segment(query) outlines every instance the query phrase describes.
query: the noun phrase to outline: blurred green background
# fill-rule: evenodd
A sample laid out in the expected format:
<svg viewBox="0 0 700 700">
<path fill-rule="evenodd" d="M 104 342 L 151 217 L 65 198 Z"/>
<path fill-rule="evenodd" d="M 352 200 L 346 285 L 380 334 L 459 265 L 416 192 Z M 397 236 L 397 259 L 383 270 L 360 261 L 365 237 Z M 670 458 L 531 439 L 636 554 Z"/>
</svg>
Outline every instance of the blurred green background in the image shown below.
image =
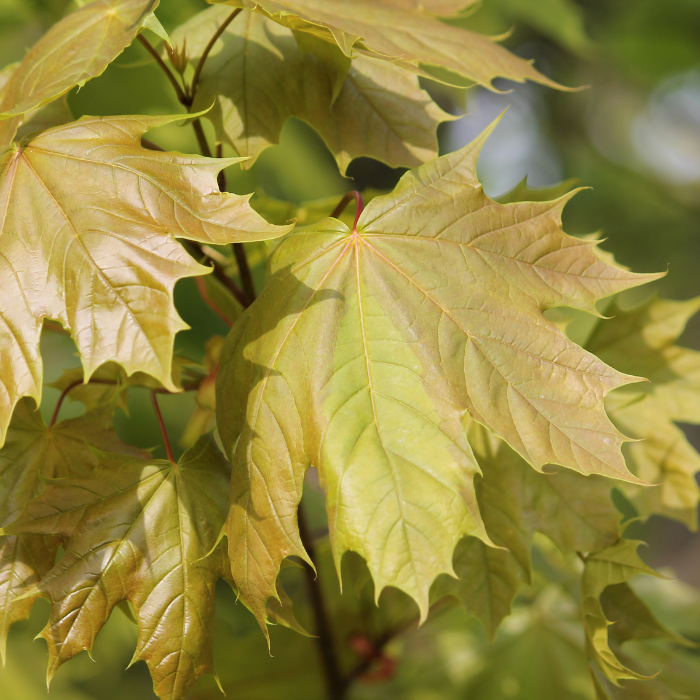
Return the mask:
<svg viewBox="0 0 700 700">
<path fill-rule="evenodd" d="M 621 262 L 639 272 L 669 269 L 669 275 L 656 285 L 660 295 L 684 300 L 700 293 L 700 0 L 483 0 L 482 8 L 457 23 L 493 36 L 514 30 L 504 44 L 563 85 L 588 88 L 570 94 L 535 86 L 497 82 L 498 94 L 477 88 L 461 92 L 426 83 L 443 109 L 467 116 L 440 129 L 443 152 L 463 146 L 506 108 L 510 107 L 484 151 L 478 167 L 487 193 L 498 197 L 526 178 L 531 186 L 546 186 L 574 177 L 589 190 L 579 193 L 565 211 L 565 229 L 574 235 L 602 231 L 606 248 Z M 218 662 L 227 696 L 244 700 L 322 697 L 312 643 L 283 629 L 273 634 L 273 658 L 268 656 L 264 639 L 252 619 L 223 585 L 216 633 Z M 378 683 L 359 684 L 356 698 L 404 697 L 418 699 L 523 697 L 519 685 L 491 688 L 484 676 L 490 662 L 481 630 L 449 615 L 400 640 L 406 660 L 398 681 L 386 688 Z M 248 172 L 233 167 L 227 172 L 230 189 L 240 193 L 256 191 L 296 203 L 341 195 L 348 189 L 391 188 L 402 173 L 365 158 L 354 162 L 345 180 L 321 140 L 303 123 L 290 120 L 284 128 L 280 146 L 268 149 Z M 85 653 L 57 673 L 50 696 L 58 700 L 154 698 L 144 663 L 125 672 L 135 645 L 135 628 L 126 615 L 117 610 L 97 641 L 94 664 Z M 74 114 L 181 113 L 170 86 L 140 45 L 132 46 L 101 76 L 68 97 Z M 674 584 L 672 615 L 685 622 L 700 615 L 692 587 L 700 587 L 700 541 L 680 526 L 656 518 L 642 532 L 651 545 L 645 556 L 654 566 L 671 567 L 685 583 Z M 33 700 L 46 697 L 44 680 L 46 656 L 43 642 L 31 642 L 48 615 L 44 602 L 37 605 L 29 622 L 17 624 L 10 634 L 7 668 L 0 672 L 0 700 Z M 48 27 L 76 6 L 70 0 L 0 0 L 0 66 L 20 59 Z M 191 279 L 176 287 L 177 308 L 193 329 L 178 336 L 178 352 L 202 360 L 201 338 L 226 333 L 226 326 L 202 303 Z M 160 443 L 157 424 L 138 389 L 130 398 L 131 419 L 118 415 L 118 430 L 132 443 L 150 448 Z M 47 382 L 57 379 L 63 368 L 80 364 L 68 338 L 48 332 L 42 340 Z M 204 0 L 162 0 L 157 16 L 169 31 L 206 6 Z M 548 629 L 534 639 L 506 635 L 498 643 L 517 670 L 519 645 L 562 646 L 565 632 Z M 171 125 L 148 136 L 164 148 L 194 152 L 198 149 L 190 128 Z M 165 418 L 174 435 L 183 429 L 193 404 L 192 396 L 163 397 Z M 214 681 L 205 678 L 194 687 L 192 698 L 219 697 Z M 681 343 L 700 349 L 700 322 L 694 321 Z M 52 409 L 59 392 L 48 388 L 43 402 Z M 572 688 L 565 697 L 589 698 L 588 690 Z M 700 432 L 688 428 L 691 439 L 700 446 Z M 80 411 L 77 405 L 68 405 L 64 416 Z M 651 583 L 646 595 L 658 595 Z M 312 488 L 311 500 L 321 500 Z"/>
</svg>

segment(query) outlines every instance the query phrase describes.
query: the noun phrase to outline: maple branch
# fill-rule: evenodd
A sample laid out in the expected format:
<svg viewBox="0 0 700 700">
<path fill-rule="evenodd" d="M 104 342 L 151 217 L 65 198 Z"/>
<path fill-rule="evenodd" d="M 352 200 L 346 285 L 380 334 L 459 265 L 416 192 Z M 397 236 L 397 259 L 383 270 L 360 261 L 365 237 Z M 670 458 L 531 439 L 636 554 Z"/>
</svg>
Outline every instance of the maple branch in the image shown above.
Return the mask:
<svg viewBox="0 0 700 700">
<path fill-rule="evenodd" d="M 66 397 L 71 390 L 78 385 L 83 384 L 83 380 L 79 379 L 69 384 L 62 392 L 58 400 L 48 427 L 51 428 L 55 425 L 62 406 Z"/>
<path fill-rule="evenodd" d="M 214 45 L 219 38 L 232 21 L 233 21 L 243 9 L 239 8 L 233 11 L 229 16 L 221 25 L 214 34 L 205 48 L 195 69 L 189 92 L 190 99 L 193 103 L 195 97 L 200 77 L 205 63 Z"/>
<path fill-rule="evenodd" d="M 327 687 L 329 700 L 343 700 L 348 685 L 343 677 L 335 650 L 335 644 L 319 581 L 316 574 L 311 566 L 304 562 L 303 566 L 306 580 L 308 593 L 315 623 L 316 641 Z M 300 503 L 298 510 L 298 523 L 301 541 L 310 559 L 316 564 L 315 545 Z"/>
<path fill-rule="evenodd" d="M 361 193 L 358 191 L 354 190 L 347 193 L 338 204 L 331 214 L 331 218 L 339 218 L 339 217 L 349 203 L 354 199 L 356 200 L 356 213 L 352 232 L 357 233 L 357 224 L 364 208 L 364 202 Z"/>
<path fill-rule="evenodd" d="M 196 282 L 199 293 L 205 303 L 230 327 L 232 327 L 233 323 L 231 319 L 229 319 L 215 302 L 210 297 L 206 289 L 206 285 L 202 277 L 197 277 Z"/>
<path fill-rule="evenodd" d="M 157 64 L 164 72 L 176 91 L 177 97 L 181 104 L 186 105 L 188 104 L 188 97 L 183 90 L 175 77 L 163 60 L 158 52 L 142 34 L 139 34 L 137 38 L 155 60 Z"/>
<path fill-rule="evenodd" d="M 206 258 L 212 263 L 213 269 L 213 274 L 231 293 L 238 302 L 244 308 L 248 307 L 247 299 L 244 293 L 232 279 L 227 274 L 224 267 L 217 260 L 210 256 L 205 252 L 200 244 L 192 241 L 187 241 L 187 247 L 194 249 L 199 256 Z"/>
<path fill-rule="evenodd" d="M 154 390 L 151 391 L 151 398 L 158 421 L 162 435 L 167 457 L 172 464 L 176 464 L 171 448 L 165 425 L 160 409 L 157 398 L 157 392 Z"/>
<path fill-rule="evenodd" d="M 161 152 L 165 152 L 165 149 L 150 141 L 146 139 L 142 138 L 141 143 L 143 147 L 149 150 Z"/>
</svg>

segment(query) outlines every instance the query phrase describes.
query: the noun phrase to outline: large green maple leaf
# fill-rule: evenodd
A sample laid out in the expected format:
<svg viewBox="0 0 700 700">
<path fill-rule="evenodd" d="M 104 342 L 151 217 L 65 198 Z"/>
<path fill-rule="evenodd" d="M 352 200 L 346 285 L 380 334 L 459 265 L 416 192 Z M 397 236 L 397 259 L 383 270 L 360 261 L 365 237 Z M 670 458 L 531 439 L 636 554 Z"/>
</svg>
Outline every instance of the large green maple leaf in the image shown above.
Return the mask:
<svg viewBox="0 0 700 700">
<path fill-rule="evenodd" d="M 175 311 L 171 295 L 175 282 L 182 277 L 204 274 L 209 270 L 192 259 L 174 237 L 213 243 L 257 240 L 280 236 L 289 228 L 272 226 L 250 208 L 247 197 L 220 192 L 215 179 L 219 170 L 236 161 L 146 150 L 139 143 L 144 131 L 173 121 L 173 117 L 128 117 L 88 118 L 46 131 L 0 156 L 0 410 L 0 445 L 14 406 L 21 396 L 30 396 L 40 402 L 42 369 L 38 343 L 43 318 L 54 318 L 69 329 L 81 354 L 87 380 L 102 363 L 115 360 L 130 374 L 141 371 L 151 375 L 169 390 L 178 390 L 171 379 L 173 343 L 176 332 L 186 327 Z"/>
<path fill-rule="evenodd" d="M 488 37 L 445 24 L 428 14 L 410 10 L 411 2 L 408 9 L 401 9 L 405 2 L 380 3 L 362 0 L 209 0 L 212 4 L 217 3 L 260 11 L 273 20 L 292 29 L 310 33 L 319 38 L 337 45 L 347 57 L 352 57 L 358 54 L 388 61 L 407 70 L 428 75 L 420 68 L 420 64 L 441 68 L 490 88 L 494 78 L 499 77 L 520 82 L 531 80 L 553 87 L 562 87 L 541 74 L 528 62 L 510 53 Z M 430 2 L 424 5 L 430 12 Z"/>
<path fill-rule="evenodd" d="M 436 156 L 438 151 L 436 131 L 439 123 L 452 118 L 436 105 L 418 83 L 418 78 L 389 63 L 358 57 L 341 77 L 337 96 L 334 92 L 332 71 L 310 52 L 303 53 L 298 44 L 293 32 L 258 13 L 244 11 L 224 32 L 213 48 L 201 74 L 193 109 L 198 110 L 215 106 L 207 115 L 215 126 L 218 139 L 231 145 L 239 155 L 252 157 L 244 167 L 249 167 L 262 150 L 278 141 L 280 132 L 287 118 L 293 116 L 308 122 L 323 137 L 344 172 L 352 159 L 361 156 L 370 156 L 394 166 L 413 167 Z M 197 60 L 217 28 L 231 13 L 227 7 L 214 7 L 197 15 L 173 34 L 173 41 L 193 60 Z M 333 50 L 327 42 L 318 42 Z"/>
<path fill-rule="evenodd" d="M 414 596 L 425 616 L 430 584 L 439 573 L 452 573 L 453 548 L 465 534 L 485 538 L 471 483 L 479 468 L 463 431 L 465 414 L 490 428 L 536 469 L 552 462 L 578 471 L 634 481 L 619 451 L 624 439 L 604 414 L 603 398 L 609 390 L 636 380 L 617 372 L 566 338 L 542 313 L 548 307 L 567 305 L 594 312 L 596 299 L 657 277 L 632 274 L 598 257 L 594 242 L 572 238 L 563 233 L 560 216 L 568 196 L 552 202 L 496 203 L 484 195 L 475 173 L 477 157 L 488 131 L 469 146 L 405 174 L 393 193 L 373 199 L 353 229 L 332 218 L 288 236 L 271 257 L 269 282 L 258 301 L 233 328 L 222 356 L 217 399 L 218 425 L 233 461 L 232 507 L 227 526 L 233 574 L 244 599 L 263 621 L 265 600 L 272 595 L 281 560 L 290 555 L 305 556 L 297 533 L 296 514 L 306 467 L 317 466 L 326 495 L 335 560 L 351 549 L 365 557 L 379 592 L 389 584 Z"/>
<path fill-rule="evenodd" d="M 640 478 L 657 486 L 653 488 L 624 487 L 626 493 L 643 517 L 656 513 L 677 519 L 693 529 L 697 528 L 697 510 L 700 494 L 695 476 L 700 470 L 700 456 L 676 422 L 700 425 L 700 352 L 675 345 L 688 321 L 700 309 L 700 298 L 680 302 L 653 298 L 633 308 L 621 308 L 617 301 L 607 310 L 612 319 L 598 324 L 586 345 L 589 350 L 617 369 L 647 377 L 649 382 L 616 391 L 607 398 L 606 405 L 613 420 L 625 434 L 638 440 L 625 446 L 629 467 Z"/>
<path fill-rule="evenodd" d="M 49 680 L 60 665 L 81 651 L 91 649 L 97 634 L 119 602 L 128 601 L 133 605 L 139 629 L 139 640 L 133 660 L 145 659 L 150 667 L 156 693 L 162 698 L 184 698 L 190 686 L 200 676 L 213 672 L 214 587 L 217 579 L 226 574 L 224 550 L 215 546 L 228 509 L 227 489 L 231 470 L 210 434 L 200 439 L 176 464 L 160 460 L 146 460 L 127 455 L 99 453 L 100 466 L 88 476 L 51 481 L 43 493 L 29 504 L 20 518 L 4 530 L 10 534 L 49 534 L 65 538 L 64 554 L 54 568 L 43 577 L 34 592 L 51 600 L 51 617 L 41 635 L 49 645 Z"/>
<path fill-rule="evenodd" d="M 94 450 L 120 450 L 136 456 L 143 456 L 143 452 L 127 446 L 117 436 L 112 427 L 113 408 L 108 405 L 89 412 L 78 418 L 62 421 L 51 427 L 46 425 L 39 411 L 33 408 L 31 399 L 22 399 L 15 410 L 5 445 L 0 451 L 0 527 L 16 519 L 28 502 L 43 490 L 43 479 L 87 475 L 97 466 L 98 460 Z M 4 663 L 7 632 L 14 622 L 27 617 L 39 593 L 25 596 L 53 566 L 60 540 L 51 533 L 44 535 L 0 536 L 0 656 Z"/>
<path fill-rule="evenodd" d="M 160 0 L 95 0 L 56 23 L 27 54 L 15 70 L 0 94 L 0 151 L 9 145 L 26 114 L 60 97 L 76 86 L 81 86 L 104 71 L 111 62 L 129 45 L 158 5 Z"/>
</svg>

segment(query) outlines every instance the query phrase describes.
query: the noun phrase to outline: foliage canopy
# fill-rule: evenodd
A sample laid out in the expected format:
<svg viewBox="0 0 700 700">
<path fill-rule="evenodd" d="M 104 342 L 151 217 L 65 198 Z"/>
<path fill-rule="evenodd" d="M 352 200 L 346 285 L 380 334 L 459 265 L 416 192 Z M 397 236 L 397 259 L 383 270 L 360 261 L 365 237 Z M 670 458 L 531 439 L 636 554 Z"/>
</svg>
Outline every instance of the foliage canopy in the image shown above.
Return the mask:
<svg viewBox="0 0 700 700">
<path fill-rule="evenodd" d="M 36 599 L 48 599 L 48 681 L 62 664 L 92 646 L 117 605 L 138 628 L 133 661 L 146 660 L 158 698 L 209 697 L 199 678 L 214 674 L 216 581 L 226 580 L 270 640 L 269 624 L 280 626 L 283 682 L 264 697 L 290 697 L 289 683 L 309 697 L 352 698 L 365 681 L 394 680 L 416 651 L 389 647 L 417 624 L 423 650 L 439 644 L 441 623 L 475 649 L 478 633 L 451 610 L 459 603 L 495 641 L 468 687 L 469 697 L 492 697 L 498 682 L 526 698 L 682 698 L 700 675 L 689 641 L 660 622 L 630 580 L 655 571 L 641 560 L 627 521 L 661 514 L 697 528 L 699 456 L 677 423 L 700 423 L 700 354 L 675 344 L 700 303 L 648 297 L 631 305 L 622 292 L 664 276 L 633 273 L 599 248 L 597 236 L 570 236 L 563 229 L 561 212 L 578 190 L 532 191 L 525 184 L 497 201 L 484 193 L 476 162 L 496 122 L 460 150 L 438 156 L 437 126 L 454 118 L 434 101 L 437 93 L 470 83 L 498 92 L 498 78 L 567 90 L 490 37 L 462 27 L 470 0 L 216 0 L 169 33 L 154 16 L 159 0 L 93 0 L 57 21 L 20 62 L 0 73 L 0 648 L 4 662 L 10 625 L 27 618 Z M 318 132 L 343 175 L 360 156 L 407 170 L 390 191 L 353 191 L 338 201 L 295 204 L 228 192 L 232 168 L 249 169 L 275 143 L 292 116 Z M 124 115 L 72 117 L 64 95 L 99 76 L 136 40 L 163 72 L 186 113 L 173 116 Z M 191 289 L 230 329 L 228 336 L 198 334 L 198 362 L 176 352 L 176 334 L 188 328 L 176 305 L 175 284 L 194 277 Z M 165 459 L 124 441 L 114 425 L 146 391 L 162 433 Z M 81 361 L 49 385 L 61 393 L 44 419 L 42 335 L 70 336 Z M 268 661 L 262 633 L 239 632 L 221 682 L 235 689 Z M 180 121 L 195 133 L 200 154 L 166 150 L 151 141 Z M 158 399 L 167 397 L 187 419 L 176 459 Z M 572 5 L 550 3 L 576 26 L 564 38 L 581 52 L 591 48 Z M 652 677 L 670 649 L 690 659 L 682 671 Z M 66 397 L 83 403 L 83 413 L 60 420 Z M 520 667 L 529 669 L 513 687 L 497 675 Z M 223 603 L 224 616 L 247 621 L 247 611 Z M 537 665 L 545 652 L 556 658 L 557 674 Z M 300 669 L 301 654 L 316 660 Z"/>
</svg>

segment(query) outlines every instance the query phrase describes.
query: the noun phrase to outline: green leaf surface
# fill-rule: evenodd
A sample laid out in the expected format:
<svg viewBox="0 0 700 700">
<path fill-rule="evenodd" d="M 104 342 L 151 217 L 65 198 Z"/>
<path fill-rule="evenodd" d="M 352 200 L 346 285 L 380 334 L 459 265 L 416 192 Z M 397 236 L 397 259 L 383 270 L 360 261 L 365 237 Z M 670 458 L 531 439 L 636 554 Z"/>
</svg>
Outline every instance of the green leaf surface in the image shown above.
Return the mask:
<svg viewBox="0 0 700 700">
<path fill-rule="evenodd" d="M 31 399 L 23 399 L 16 407 L 5 445 L 0 451 L 0 526 L 4 526 L 16 519 L 29 500 L 43 491 L 43 479 L 88 475 L 98 463 L 94 450 L 123 450 L 142 457 L 144 452 L 127 446 L 118 438 L 112 427 L 113 409 L 108 405 L 77 418 L 61 421 L 51 428 L 47 427 L 39 411 L 33 408 Z M 47 536 L 39 535 L 0 536 L 0 656 L 4 662 L 7 633 L 13 623 L 27 617 L 39 593 L 16 600 L 35 587 L 41 578 L 53 567 L 60 540 L 47 532 Z"/>
<path fill-rule="evenodd" d="M 542 474 L 535 471 L 505 443 L 477 424 L 469 425 L 468 435 L 483 475 L 476 485 L 477 501 L 488 533 L 494 543 L 503 549 L 494 549 L 473 538 L 460 543 L 455 553 L 454 566 L 459 580 L 442 577 L 432 590 L 433 599 L 449 594 L 459 599 L 467 611 L 481 620 L 492 639 L 503 620 L 510 614 L 513 601 L 522 584 L 531 581 L 530 549 L 535 531 L 547 535 L 563 553 L 597 551 L 617 542 L 619 517 L 610 499 L 610 482 L 599 477 L 585 477 L 569 471 Z"/>
<path fill-rule="evenodd" d="M 700 425 L 700 352 L 677 346 L 676 341 L 683 332 L 688 321 L 700 309 L 700 298 L 682 302 L 663 300 L 654 297 L 632 309 L 622 309 L 616 301 L 608 312 L 613 318 L 598 325 L 587 344 L 586 348 L 620 371 L 637 373 L 649 379 L 649 383 L 623 389 L 609 396 L 606 405 L 613 420 L 625 434 L 640 441 L 626 445 L 628 463 L 635 474 L 645 481 L 659 486 L 643 489 L 625 486 L 625 492 L 643 517 L 656 513 L 680 520 L 693 529 L 697 528 L 697 511 L 700 493 L 695 477 L 700 470 L 700 456 L 674 421 Z"/>
<path fill-rule="evenodd" d="M 70 14 L 51 28 L 26 55 L 15 71 L 0 95 L 0 152 L 9 145 L 27 113 L 60 97 L 76 86 L 82 86 L 89 80 L 101 74 L 112 61 L 130 44 L 149 16 L 158 5 L 159 0 L 96 0 Z"/>
<path fill-rule="evenodd" d="M 0 298 L 6 300 L 0 312 L 0 445 L 14 406 L 23 395 L 40 402 L 42 367 L 38 343 L 43 318 L 53 318 L 69 329 L 81 355 L 86 379 L 104 362 L 118 362 L 128 374 L 140 371 L 151 375 L 167 389 L 178 391 L 171 379 L 173 345 L 176 332 L 187 327 L 173 308 L 172 289 L 179 278 L 204 274 L 210 270 L 196 263 L 175 240 L 175 236 L 212 243 L 266 239 L 284 234 L 289 228 L 271 226 L 249 207 L 248 197 L 221 193 L 215 181 L 218 170 L 237 160 L 220 160 L 142 149 L 139 138 L 146 130 L 172 122 L 174 117 L 89 117 L 46 132 L 0 157 Z"/>
<path fill-rule="evenodd" d="M 651 678 L 626 667 L 610 645 L 610 621 L 606 616 L 600 597 L 608 587 L 627 583 L 634 575 L 645 574 L 655 576 L 659 575 L 642 561 L 637 553 L 640 542 L 629 540 L 621 540 L 617 544 L 587 557 L 582 577 L 581 592 L 581 601 L 586 639 L 587 653 L 602 679 L 616 686 L 622 680 L 647 680 Z M 639 606 L 631 607 L 630 588 L 623 599 L 623 605 L 627 608 L 628 622 L 637 633 L 642 622 L 648 623 L 644 634 L 648 634 L 649 615 L 643 620 L 639 619 Z"/>
<path fill-rule="evenodd" d="M 236 0 L 208 0 L 235 7 L 253 9 L 292 29 L 307 32 L 337 45 L 349 58 L 359 54 L 390 62 L 409 71 L 427 75 L 419 66 L 424 65 L 441 68 L 490 88 L 494 79 L 500 77 L 519 82 L 530 80 L 556 88 L 562 87 L 539 73 L 530 63 L 510 53 L 487 37 L 446 24 L 424 13 L 404 10 L 367 0 Z"/>
<path fill-rule="evenodd" d="M 318 131 L 336 158 L 343 173 L 354 157 L 370 156 L 396 167 L 412 167 L 435 157 L 438 149 L 436 131 L 439 122 L 450 119 L 419 86 L 418 79 L 390 63 L 359 57 L 339 76 L 329 60 L 319 60 L 317 51 L 302 51 L 291 30 L 275 23 L 258 13 L 245 11 L 230 24 L 214 47 L 204 67 L 194 105 L 194 110 L 205 110 L 214 105 L 208 116 L 215 125 L 218 140 L 231 145 L 240 156 L 252 157 L 243 167 L 250 167 L 261 151 L 278 142 L 283 123 L 292 116 L 305 121 Z M 185 48 L 192 61 L 198 59 L 209 39 L 230 13 L 229 8 L 215 7 L 197 15 L 172 35 L 177 45 Z M 317 40 L 318 44 L 332 48 L 329 43 Z"/>
<path fill-rule="evenodd" d="M 98 632 L 120 601 L 131 602 L 138 622 L 139 638 L 133 661 L 144 659 L 152 672 L 155 693 L 162 698 L 185 698 L 193 682 L 202 675 L 214 673 L 212 645 L 215 582 L 226 573 L 223 548 L 214 549 L 228 509 L 227 491 L 230 469 L 211 436 L 205 436 L 181 458 L 177 465 L 161 460 L 145 460 L 126 455 L 99 453 L 100 466 L 87 477 L 62 479 L 49 484 L 43 494 L 29 504 L 20 518 L 6 530 L 16 534 L 51 534 L 66 538 L 63 557 L 41 581 L 35 590 L 51 601 L 51 616 L 41 635 L 49 645 L 49 680 L 59 666 L 84 649 L 91 650 Z"/>
<path fill-rule="evenodd" d="M 475 173 L 476 159 L 488 132 L 463 149 L 406 174 L 392 194 L 375 198 L 361 214 L 356 232 L 332 218 L 288 236 L 271 256 L 269 281 L 260 298 L 232 330 L 223 353 L 217 389 L 218 428 L 233 461 L 232 508 L 227 527 L 233 574 L 243 598 L 261 621 L 283 558 L 292 555 L 305 556 L 297 531 L 296 512 L 306 468 L 316 465 L 326 496 L 335 561 L 350 549 L 365 557 L 379 593 L 390 584 L 413 596 L 425 616 L 430 585 L 439 573 L 452 573 L 452 554 L 459 539 L 470 534 L 487 541 L 476 505 L 472 481 L 479 470 L 461 424 L 466 413 L 493 430 L 537 469 L 554 462 L 585 474 L 600 474 L 633 481 L 619 450 L 624 439 L 605 416 L 602 397 L 611 389 L 635 380 L 613 370 L 569 340 L 541 314 L 546 307 L 566 305 L 593 310 L 597 298 L 657 277 L 633 275 L 598 258 L 593 242 L 570 238 L 562 231 L 560 215 L 567 198 L 545 203 L 498 204 L 484 195 Z"/>
</svg>

